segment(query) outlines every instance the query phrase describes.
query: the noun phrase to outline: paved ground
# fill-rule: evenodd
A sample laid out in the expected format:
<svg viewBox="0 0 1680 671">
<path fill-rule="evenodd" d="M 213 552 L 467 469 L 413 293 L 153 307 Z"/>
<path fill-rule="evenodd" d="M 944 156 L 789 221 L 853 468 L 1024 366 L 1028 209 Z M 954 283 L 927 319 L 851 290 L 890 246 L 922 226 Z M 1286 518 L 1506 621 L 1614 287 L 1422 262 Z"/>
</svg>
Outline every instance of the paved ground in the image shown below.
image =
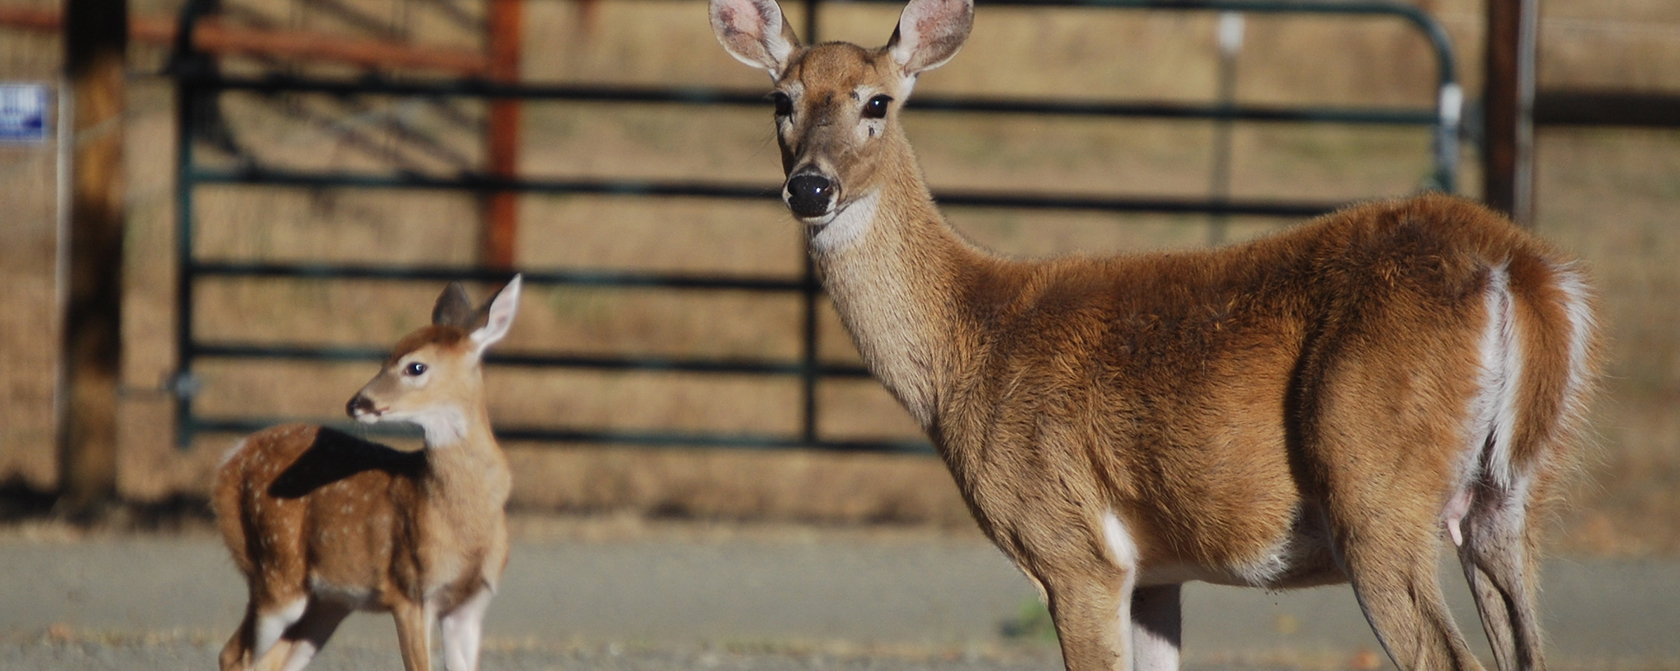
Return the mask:
<svg viewBox="0 0 1680 671">
<path fill-rule="evenodd" d="M 894 671 L 1051 669 L 1058 665 L 1054 649 L 1033 638 L 1004 634 L 1035 611 L 1033 594 L 1022 578 L 988 544 L 964 537 L 811 532 L 728 539 L 650 536 L 607 541 L 533 540 L 516 545 L 502 593 L 490 611 L 485 669 L 559 669 L 582 671 L 664 671 L 668 669 Z M 215 538 L 204 535 L 45 541 L 0 537 L 0 669 L 208 669 L 242 609 L 243 587 Z M 1554 668 L 1680 668 L 1680 563 L 1555 561 L 1546 568 L 1544 601 Z M 1186 654 L 1192 668 L 1223 669 L 1263 666 L 1360 666 L 1376 646 L 1348 590 L 1339 587 L 1286 593 L 1194 586 L 1186 593 Z M 397 668 L 394 638 L 388 618 L 364 614 L 349 620 L 314 669 Z M 1460 622 L 1478 638 L 1476 620 L 1454 569 L 1446 577 Z"/>
</svg>

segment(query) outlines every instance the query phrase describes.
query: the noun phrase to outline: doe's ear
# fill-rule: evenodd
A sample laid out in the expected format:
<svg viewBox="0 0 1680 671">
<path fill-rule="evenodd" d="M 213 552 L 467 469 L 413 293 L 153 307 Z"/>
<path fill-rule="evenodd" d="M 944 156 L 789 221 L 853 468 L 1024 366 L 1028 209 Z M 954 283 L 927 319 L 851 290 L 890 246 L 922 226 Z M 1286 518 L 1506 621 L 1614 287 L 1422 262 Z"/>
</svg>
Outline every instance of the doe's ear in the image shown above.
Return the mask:
<svg viewBox="0 0 1680 671">
<path fill-rule="evenodd" d="M 515 275 L 511 281 L 492 298 L 482 311 L 483 325 L 470 333 L 470 337 L 480 355 L 487 348 L 505 337 L 510 328 L 517 310 L 522 283 L 522 275 Z"/>
<path fill-rule="evenodd" d="M 940 66 L 950 60 L 960 49 L 971 31 L 973 16 L 973 0 L 911 0 L 904 10 L 887 48 L 894 60 L 901 68 L 904 76 L 911 77 Z"/>
<path fill-rule="evenodd" d="M 451 282 L 440 295 L 435 305 L 432 315 L 432 324 L 442 326 L 454 326 L 464 329 L 471 329 L 476 312 L 463 286 L 458 282 Z"/>
<path fill-rule="evenodd" d="M 792 54 L 800 45 L 798 38 L 788 24 L 775 0 L 710 0 L 710 20 L 717 39 L 732 56 L 746 64 L 766 70 L 773 79 L 780 77 Z"/>
</svg>

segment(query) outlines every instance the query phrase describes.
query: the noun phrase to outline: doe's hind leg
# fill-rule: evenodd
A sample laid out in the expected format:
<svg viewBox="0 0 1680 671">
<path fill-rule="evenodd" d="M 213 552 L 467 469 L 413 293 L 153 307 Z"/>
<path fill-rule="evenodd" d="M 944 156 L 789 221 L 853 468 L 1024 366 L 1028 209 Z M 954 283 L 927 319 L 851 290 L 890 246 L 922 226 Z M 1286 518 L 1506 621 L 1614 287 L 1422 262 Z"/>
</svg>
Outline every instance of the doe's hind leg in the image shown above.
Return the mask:
<svg viewBox="0 0 1680 671">
<path fill-rule="evenodd" d="M 1340 556 L 1366 618 L 1393 662 L 1402 670 L 1430 671 L 1441 670 L 1479 670 L 1483 668 L 1470 652 L 1444 601 L 1437 574 L 1439 532 L 1432 520 L 1414 523 L 1407 515 L 1382 512 L 1383 508 L 1368 508 L 1368 516 L 1344 522 L 1334 531 Z"/>
<path fill-rule="evenodd" d="M 1526 501 L 1514 493 L 1483 487 L 1464 520 L 1463 539 L 1458 555 L 1500 671 L 1527 671 L 1545 668 L 1535 599 L 1537 570 L 1530 547 L 1532 536 L 1526 522 Z"/>
</svg>

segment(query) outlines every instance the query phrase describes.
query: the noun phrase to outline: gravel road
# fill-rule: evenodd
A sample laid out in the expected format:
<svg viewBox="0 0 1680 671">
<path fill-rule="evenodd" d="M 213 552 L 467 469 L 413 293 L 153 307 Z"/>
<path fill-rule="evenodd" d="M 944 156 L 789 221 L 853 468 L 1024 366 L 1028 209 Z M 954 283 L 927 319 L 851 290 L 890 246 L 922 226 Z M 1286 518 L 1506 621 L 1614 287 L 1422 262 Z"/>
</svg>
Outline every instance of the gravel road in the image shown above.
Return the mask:
<svg viewBox="0 0 1680 671">
<path fill-rule="evenodd" d="M 1035 635 L 1005 635 L 1036 611 L 1032 590 L 996 550 L 974 537 L 927 534 L 874 534 L 816 531 L 712 538 L 690 534 L 643 534 L 624 540 L 530 539 L 516 543 L 505 582 L 487 620 L 484 670 L 527 669 L 662 671 L 669 669 L 887 671 L 1058 669 L 1056 650 Z M 236 623 L 243 605 L 243 586 L 216 539 L 206 534 L 118 536 L 77 540 L 0 537 L 0 669 L 213 669 L 215 654 Z M 1680 668 L 1680 562 L 1553 561 L 1546 567 L 1544 602 L 1553 668 Z M 1195 585 L 1185 590 L 1187 668 L 1358 667 L 1374 659 L 1375 642 L 1346 587 L 1279 593 Z M 397 668 L 394 634 L 386 616 L 353 616 L 311 669 Z M 1454 565 L 1442 572 L 1459 621 L 1478 644 L 1479 627 Z"/>
</svg>

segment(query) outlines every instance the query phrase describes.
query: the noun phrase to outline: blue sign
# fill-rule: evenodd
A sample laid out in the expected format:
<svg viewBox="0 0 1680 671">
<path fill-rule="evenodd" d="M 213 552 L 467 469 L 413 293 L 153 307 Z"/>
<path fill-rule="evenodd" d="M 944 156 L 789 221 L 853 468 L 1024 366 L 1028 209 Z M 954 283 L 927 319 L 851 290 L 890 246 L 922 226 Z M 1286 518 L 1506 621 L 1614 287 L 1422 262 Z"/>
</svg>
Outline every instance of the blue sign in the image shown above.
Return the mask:
<svg viewBox="0 0 1680 671">
<path fill-rule="evenodd" d="M 44 142 L 48 137 L 48 126 L 46 118 L 50 108 L 48 87 L 43 84 L 0 84 L 0 142 Z"/>
</svg>

